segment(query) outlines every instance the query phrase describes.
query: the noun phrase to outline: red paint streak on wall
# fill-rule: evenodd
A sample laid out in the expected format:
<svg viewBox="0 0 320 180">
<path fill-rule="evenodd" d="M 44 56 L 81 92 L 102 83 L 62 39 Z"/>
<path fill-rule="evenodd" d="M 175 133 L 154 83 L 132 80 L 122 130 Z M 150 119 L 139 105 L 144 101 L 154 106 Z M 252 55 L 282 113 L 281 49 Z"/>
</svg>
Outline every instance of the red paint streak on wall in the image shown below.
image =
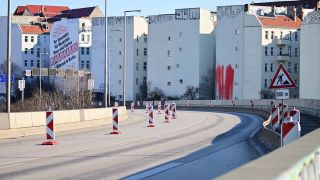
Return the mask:
<svg viewBox="0 0 320 180">
<path fill-rule="evenodd" d="M 221 66 L 219 65 L 216 70 L 216 84 L 217 98 L 220 99 L 226 100 L 230 100 L 233 98 L 233 94 L 234 70 L 230 64 L 226 67 L 226 74 L 224 71 L 224 67 L 222 64 Z"/>
</svg>

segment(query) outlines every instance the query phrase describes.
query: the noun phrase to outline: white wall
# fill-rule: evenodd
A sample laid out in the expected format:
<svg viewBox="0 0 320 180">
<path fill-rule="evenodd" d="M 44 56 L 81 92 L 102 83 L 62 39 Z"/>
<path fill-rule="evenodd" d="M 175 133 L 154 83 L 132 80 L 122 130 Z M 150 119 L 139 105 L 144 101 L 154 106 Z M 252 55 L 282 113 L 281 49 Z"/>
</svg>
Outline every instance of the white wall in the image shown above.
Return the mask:
<svg viewBox="0 0 320 180">
<path fill-rule="evenodd" d="M 319 67 L 320 69 L 320 60 L 319 62 L 320 56 L 320 40 L 319 36 L 320 28 L 320 15 L 319 11 L 314 11 L 316 12 L 309 13 L 304 22 L 301 29 L 301 53 L 300 57 L 301 61 L 300 70 L 300 98 L 313 99 L 320 99 L 320 84 L 319 80 L 320 74 Z"/>
</svg>

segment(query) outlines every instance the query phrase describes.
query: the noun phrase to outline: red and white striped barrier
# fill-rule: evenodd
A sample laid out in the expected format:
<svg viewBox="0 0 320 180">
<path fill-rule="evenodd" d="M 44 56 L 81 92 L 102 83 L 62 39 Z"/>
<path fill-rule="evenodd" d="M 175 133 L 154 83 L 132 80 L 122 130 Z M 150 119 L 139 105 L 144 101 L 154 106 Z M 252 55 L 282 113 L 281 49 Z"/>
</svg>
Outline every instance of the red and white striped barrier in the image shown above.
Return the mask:
<svg viewBox="0 0 320 180">
<path fill-rule="evenodd" d="M 149 105 L 147 101 L 146 104 L 146 113 L 148 113 Z"/>
<path fill-rule="evenodd" d="M 162 111 L 161 103 L 160 101 L 158 104 L 158 114 L 162 114 L 161 109 Z"/>
<path fill-rule="evenodd" d="M 149 106 L 148 110 L 149 108 L 148 117 L 149 125 L 146 127 L 155 127 L 154 123 L 154 119 L 153 108 L 154 107 L 150 106 Z"/>
<path fill-rule="evenodd" d="M 290 119 L 289 114 L 290 116 L 290 112 L 288 104 L 284 104 L 284 111 L 283 109 L 284 112 L 283 121 L 289 121 Z"/>
<path fill-rule="evenodd" d="M 174 103 L 172 103 L 172 119 L 176 119 L 176 104 Z"/>
<path fill-rule="evenodd" d="M 119 121 L 118 112 L 118 108 L 112 108 L 112 115 L 113 121 L 112 120 L 113 127 L 113 131 L 109 134 L 120 134 L 119 127 Z"/>
<path fill-rule="evenodd" d="M 165 107 L 165 119 L 164 123 L 169 123 L 170 121 L 170 117 L 169 113 L 170 109 L 170 107 L 166 102 Z"/>
<path fill-rule="evenodd" d="M 135 108 L 135 102 L 132 102 L 131 105 L 131 112 L 134 112 Z"/>
<path fill-rule="evenodd" d="M 282 146 L 288 144 L 293 141 L 297 140 L 301 135 L 301 129 L 300 122 L 298 121 L 292 121 L 292 118 L 290 118 L 290 121 L 284 122 L 282 123 L 281 128 L 281 144 Z"/>
<path fill-rule="evenodd" d="M 272 130 L 279 132 L 280 132 L 280 118 L 279 107 L 272 107 L 271 116 L 271 124 Z"/>
<path fill-rule="evenodd" d="M 118 102 L 115 102 L 114 107 L 118 107 Z"/>
<path fill-rule="evenodd" d="M 293 110 L 290 110 L 290 118 L 291 116 L 293 121 L 298 121 L 299 123 L 301 119 L 300 116 L 300 111 L 294 108 Z"/>
<path fill-rule="evenodd" d="M 46 111 L 46 131 L 47 141 L 43 142 L 42 145 L 55 145 L 58 143 L 55 140 L 54 123 L 53 113 L 52 111 L 48 111 L 47 113 Z"/>
</svg>

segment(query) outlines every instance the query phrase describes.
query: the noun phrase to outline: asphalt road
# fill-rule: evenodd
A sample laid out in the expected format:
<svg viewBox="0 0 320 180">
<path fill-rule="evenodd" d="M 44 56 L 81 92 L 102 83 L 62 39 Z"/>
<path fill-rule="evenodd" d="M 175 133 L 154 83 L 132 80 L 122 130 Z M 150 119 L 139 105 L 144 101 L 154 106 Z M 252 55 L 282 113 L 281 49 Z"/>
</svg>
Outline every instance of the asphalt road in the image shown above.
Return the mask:
<svg viewBox="0 0 320 180">
<path fill-rule="evenodd" d="M 227 114 L 207 112 L 178 111 L 178 119 L 173 120 L 169 123 L 163 123 L 164 115 L 155 114 L 156 128 L 147 128 L 147 116 L 143 109 L 130 114 L 129 120 L 120 122 L 121 135 L 110 135 L 111 125 L 102 126 L 83 130 L 71 131 L 56 134 L 56 139 L 59 144 L 55 146 L 44 146 L 40 145 L 44 140 L 44 135 L 12 139 L 0 139 L 0 179 L 101 179 L 188 179 L 211 179 L 221 175 L 245 163 L 261 156 L 249 142 L 249 137 L 253 131 L 262 126 L 262 119 L 256 115 L 236 114 Z"/>
</svg>

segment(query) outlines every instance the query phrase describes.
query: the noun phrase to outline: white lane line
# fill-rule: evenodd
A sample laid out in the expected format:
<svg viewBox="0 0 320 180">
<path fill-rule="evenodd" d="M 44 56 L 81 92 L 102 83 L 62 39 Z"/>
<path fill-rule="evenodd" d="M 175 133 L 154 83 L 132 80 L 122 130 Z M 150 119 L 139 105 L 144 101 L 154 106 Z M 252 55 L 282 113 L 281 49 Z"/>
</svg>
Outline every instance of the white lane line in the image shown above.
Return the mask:
<svg viewBox="0 0 320 180">
<path fill-rule="evenodd" d="M 125 180 L 137 180 L 145 178 L 159 173 L 167 170 L 170 169 L 174 168 L 184 163 L 170 163 L 165 165 L 164 165 L 157 168 L 146 171 L 129 177 L 124 179 Z"/>
</svg>

